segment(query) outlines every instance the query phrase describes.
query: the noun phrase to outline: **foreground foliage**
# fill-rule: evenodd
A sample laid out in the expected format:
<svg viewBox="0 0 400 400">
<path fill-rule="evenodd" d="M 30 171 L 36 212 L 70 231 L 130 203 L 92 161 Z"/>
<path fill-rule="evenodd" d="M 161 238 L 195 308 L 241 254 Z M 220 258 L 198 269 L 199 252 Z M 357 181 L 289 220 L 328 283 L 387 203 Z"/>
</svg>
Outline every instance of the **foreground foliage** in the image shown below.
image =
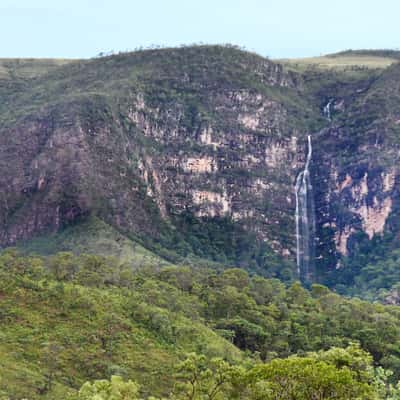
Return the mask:
<svg viewBox="0 0 400 400">
<path fill-rule="evenodd" d="M 131 265 L 92 255 L 75 256 L 64 252 L 51 257 L 22 257 L 12 248 L 0 254 L 0 357 L 0 395 L 10 398 L 64 398 L 78 395 L 79 388 L 88 381 L 78 396 L 98 396 L 94 392 L 99 385 L 106 391 L 95 399 L 111 398 L 106 385 L 118 385 L 128 382 L 127 392 L 139 387 L 138 398 L 153 396 L 160 398 L 195 399 L 243 398 L 254 399 L 298 399 L 393 398 L 400 371 L 400 332 L 398 308 L 343 298 L 320 285 L 314 285 L 309 292 L 296 283 L 286 288 L 281 282 L 248 275 L 244 270 L 231 269 L 220 272 L 179 266 L 157 267 L 144 265 L 136 271 Z"/>
<path fill-rule="evenodd" d="M 400 388 L 387 383 L 388 374 L 382 369 L 375 370 L 372 366 L 372 358 L 355 344 L 345 349 L 333 348 L 327 352 L 311 354 L 306 357 L 291 357 L 287 359 L 277 359 L 265 364 L 258 364 L 247 369 L 242 366 L 233 366 L 221 359 L 213 359 L 207 362 L 206 358 L 193 353 L 177 367 L 176 383 L 168 398 L 172 400 L 201 400 L 236 399 L 236 398 L 252 400 L 261 399 L 267 400 L 290 399 L 302 400 L 317 399 L 334 399 L 341 400 L 356 399 L 363 400 L 381 399 L 394 400 L 400 398 Z M 92 383 L 86 382 L 78 393 L 78 400 L 112 400 L 139 399 L 140 395 L 137 384 L 129 380 L 125 382 L 118 376 L 114 376 L 109 380 L 102 380 Z"/>
</svg>

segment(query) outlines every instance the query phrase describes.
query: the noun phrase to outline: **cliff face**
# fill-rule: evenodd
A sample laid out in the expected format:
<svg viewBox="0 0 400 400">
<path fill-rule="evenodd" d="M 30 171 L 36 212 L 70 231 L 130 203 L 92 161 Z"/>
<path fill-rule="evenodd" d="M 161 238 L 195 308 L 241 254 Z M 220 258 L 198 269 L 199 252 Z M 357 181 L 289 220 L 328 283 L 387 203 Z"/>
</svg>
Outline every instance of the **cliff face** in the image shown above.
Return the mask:
<svg viewBox="0 0 400 400">
<path fill-rule="evenodd" d="M 399 113 L 400 89 L 398 81 L 400 70 L 399 65 L 395 65 L 366 82 L 357 82 L 350 93 L 344 93 L 344 97 L 339 96 L 332 101 L 334 117 L 328 126 L 315 134 L 316 148 L 316 156 L 314 164 L 314 177 L 318 188 L 316 196 L 319 244 L 319 262 L 321 268 L 334 268 L 340 266 L 339 258 L 356 254 L 359 241 L 377 239 L 387 236 L 391 243 L 390 248 L 395 247 L 399 231 L 397 219 L 399 207 L 399 173 L 398 164 L 400 152 L 399 131 Z"/>
<path fill-rule="evenodd" d="M 385 72 L 323 87 L 305 74 L 286 71 L 282 66 L 257 56 L 230 48 L 212 47 L 197 47 L 184 49 L 149 51 L 67 64 L 32 77 L 4 78 L 0 81 L 1 107 L 0 157 L 1 243 L 5 247 L 41 234 L 59 230 L 90 215 L 96 215 L 125 234 L 186 254 L 191 253 L 221 261 L 266 268 L 271 261 L 265 254 L 271 250 L 293 265 L 295 256 L 294 183 L 305 162 L 307 134 L 312 133 L 315 151 L 311 168 L 314 184 L 317 215 L 317 258 L 321 268 L 335 268 L 340 255 L 349 253 L 353 235 L 363 231 L 370 239 L 388 229 L 398 229 L 389 222 L 398 208 L 397 129 L 400 119 L 396 109 L 398 90 L 397 67 L 392 67 Z M 332 99 L 332 121 L 325 119 L 322 110 L 326 98 Z"/>
</svg>

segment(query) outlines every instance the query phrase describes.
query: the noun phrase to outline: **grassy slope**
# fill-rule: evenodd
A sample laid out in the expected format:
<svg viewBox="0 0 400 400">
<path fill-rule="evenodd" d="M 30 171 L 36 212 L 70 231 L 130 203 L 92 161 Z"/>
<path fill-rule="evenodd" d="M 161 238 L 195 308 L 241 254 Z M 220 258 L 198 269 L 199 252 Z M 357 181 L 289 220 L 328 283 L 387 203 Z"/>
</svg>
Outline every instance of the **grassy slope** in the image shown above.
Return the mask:
<svg viewBox="0 0 400 400">
<path fill-rule="evenodd" d="M 104 256 L 115 257 L 119 262 L 131 264 L 135 266 L 150 265 L 170 265 L 166 261 L 145 248 L 138 243 L 128 238 L 101 220 L 95 217 L 90 217 L 89 219 L 68 227 L 60 232 L 35 238 L 19 245 L 19 247 L 23 252 L 33 254 L 50 255 L 60 251 L 71 251 L 76 254 L 90 253 Z"/>
<path fill-rule="evenodd" d="M 345 55 L 339 57 L 325 56 L 308 58 L 288 59 L 280 60 L 281 62 L 286 63 L 292 66 L 296 66 L 300 69 L 304 69 L 310 66 L 314 66 L 322 68 L 331 68 L 344 69 L 350 67 L 361 67 L 373 69 L 378 68 L 385 68 L 398 61 L 397 59 L 375 56 L 362 55 L 358 56 Z"/>
<path fill-rule="evenodd" d="M 290 70 L 294 70 L 300 72 L 304 72 L 311 68 L 316 68 L 324 70 L 331 69 L 346 71 L 361 69 L 384 69 L 395 63 L 399 62 L 400 56 L 400 52 L 396 51 L 382 50 L 350 50 L 341 52 L 317 57 L 312 57 L 276 60 L 287 66 Z"/>
<path fill-rule="evenodd" d="M 63 65 L 75 62 L 75 60 L 61 59 L 14 59 L 0 58 L 0 80 L 9 80 L 18 78 L 21 79 L 31 79 L 45 74 Z"/>
<path fill-rule="evenodd" d="M 138 241 L 121 233 L 100 219 L 92 216 L 67 227 L 56 233 L 45 234 L 24 242 L 20 242 L 17 247 L 18 251 L 26 255 L 49 256 L 59 252 L 71 252 L 76 255 L 91 254 L 95 254 L 100 256 L 113 258 L 116 262 L 128 265 L 134 269 L 139 269 L 145 267 L 170 267 L 178 264 L 195 265 L 201 268 L 212 268 L 217 271 L 232 267 L 205 258 L 201 258 L 191 254 L 186 257 L 182 257 L 177 253 L 168 251 L 168 259 L 162 256 L 166 250 L 160 245 L 152 246 L 152 248 L 146 248 L 138 239 Z"/>
</svg>

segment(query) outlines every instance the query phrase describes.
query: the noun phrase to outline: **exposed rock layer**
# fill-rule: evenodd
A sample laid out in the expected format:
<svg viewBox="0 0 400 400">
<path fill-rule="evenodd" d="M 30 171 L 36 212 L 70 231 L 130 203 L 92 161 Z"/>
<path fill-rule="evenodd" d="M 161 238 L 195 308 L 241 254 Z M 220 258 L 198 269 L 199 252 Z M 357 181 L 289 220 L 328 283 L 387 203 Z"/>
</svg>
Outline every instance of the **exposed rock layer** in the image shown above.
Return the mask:
<svg viewBox="0 0 400 400">
<path fill-rule="evenodd" d="M 388 229 L 397 229 L 389 220 L 397 213 L 399 200 L 397 163 L 399 155 L 398 135 L 400 115 L 396 111 L 400 93 L 397 81 L 400 68 L 395 66 L 377 76 L 337 83 L 334 88 L 320 84 L 318 91 L 302 75 L 286 72 L 283 67 L 262 58 L 232 49 L 199 47 L 191 49 L 152 51 L 67 65 L 34 79 L 26 86 L 21 82 L 0 82 L 3 99 L 0 115 L 4 121 L 0 137 L 0 180 L 1 220 L 0 243 L 4 246 L 50 231 L 56 231 L 86 215 L 95 214 L 127 234 L 159 241 L 163 232 L 179 227 L 179 216 L 189 214 L 200 220 L 227 219 L 255 235 L 254 240 L 266 243 L 278 253 L 293 261 L 295 256 L 294 183 L 305 162 L 307 133 L 313 133 L 314 155 L 311 168 L 317 214 L 317 256 L 323 268 L 334 268 L 339 256 L 348 254 L 354 233 L 364 232 L 370 239 Z M 322 110 L 327 98 L 332 98 L 330 121 L 324 119 Z M 48 81 L 53 85 L 43 90 Z M 385 89 L 390 86 L 390 97 Z"/>
</svg>

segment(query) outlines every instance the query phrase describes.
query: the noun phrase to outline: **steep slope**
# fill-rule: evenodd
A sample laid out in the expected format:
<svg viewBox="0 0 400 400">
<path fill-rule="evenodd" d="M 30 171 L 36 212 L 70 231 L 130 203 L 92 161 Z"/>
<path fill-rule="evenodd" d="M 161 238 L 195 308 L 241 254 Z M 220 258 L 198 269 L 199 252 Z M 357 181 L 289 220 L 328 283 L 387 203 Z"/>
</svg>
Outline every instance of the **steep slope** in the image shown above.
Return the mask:
<svg viewBox="0 0 400 400">
<path fill-rule="evenodd" d="M 400 65 L 396 64 L 380 74 L 354 86 L 351 91 L 342 93 L 338 91 L 330 96 L 332 117 L 328 127 L 315 134 L 314 180 L 319 184 L 315 201 L 317 205 L 318 234 L 320 242 L 320 268 L 336 268 L 338 256 L 356 257 L 361 253 L 365 253 L 365 245 L 369 245 L 373 254 L 377 254 L 385 243 L 386 248 L 395 247 L 399 232 L 398 220 L 399 200 L 398 184 L 399 180 L 398 162 L 399 158 L 399 119 L 400 90 L 399 83 Z M 331 238 L 331 246 L 327 246 L 327 238 Z M 336 253 L 327 266 L 327 259 Z M 354 276 L 359 271 L 353 271 Z"/>
<path fill-rule="evenodd" d="M 86 380 L 99 379 L 115 374 L 130 377 L 144 384 L 154 395 L 168 394 L 172 386 L 170 373 L 176 363 L 188 353 L 202 349 L 208 357 L 219 356 L 235 362 L 246 359 L 240 350 L 205 325 L 199 318 L 197 305 L 191 305 L 188 297 L 171 286 L 159 285 L 149 277 L 146 282 L 137 275 L 135 284 L 131 270 L 117 271 L 115 264 L 106 266 L 105 260 L 95 256 L 85 256 L 79 261 L 67 253 L 60 253 L 53 263 L 60 274 L 58 283 L 47 273 L 52 270 L 51 259 L 25 258 L 16 257 L 14 252 L 5 252 L 0 257 L 0 275 L 1 335 L 0 353 L 2 360 L 0 368 L 0 395 L 9 398 L 38 398 L 61 399 L 76 391 Z M 114 277 L 118 276 L 131 284 L 103 284 L 110 266 Z M 70 267 L 81 272 L 80 278 L 82 285 L 71 282 L 67 275 L 61 276 Z M 167 298 L 170 303 L 173 307 L 164 305 Z M 135 291 L 131 285 L 140 284 Z"/>
<path fill-rule="evenodd" d="M 303 137 L 308 125 L 318 123 L 318 110 L 307 104 L 300 91 L 302 83 L 299 76 L 283 71 L 282 67 L 258 56 L 231 48 L 201 47 L 141 52 L 69 64 L 27 81 L 4 81 L 0 87 L 3 100 L 0 109 L 2 124 L 0 155 L 1 164 L 2 230 L 0 240 L 4 246 L 45 232 L 58 230 L 80 218 L 95 214 L 128 236 L 141 238 L 150 247 L 155 241 L 184 255 L 190 253 L 224 262 L 265 267 L 265 255 L 273 248 L 286 257 L 293 258 L 294 232 L 292 225 L 294 201 L 291 188 L 303 156 Z"/>
<path fill-rule="evenodd" d="M 7 246 L 63 231 L 66 227 L 97 218 L 133 243 L 139 243 L 171 261 L 200 257 L 287 279 L 296 278 L 295 182 L 306 161 L 308 135 L 312 134 L 313 152 L 310 168 L 316 214 L 316 278 L 331 283 L 352 283 L 362 264 L 372 261 L 377 254 L 395 249 L 400 229 L 397 222 L 399 203 L 398 184 L 399 124 L 398 105 L 400 101 L 399 77 L 400 69 L 395 52 L 355 52 L 328 56 L 334 59 L 351 56 L 362 61 L 348 68 L 321 68 L 311 63 L 305 67 L 285 66 L 233 47 L 197 46 L 177 49 L 150 50 L 70 63 L 21 62 L 26 68 L 19 69 L 18 64 L 7 63 L 7 74 L 0 78 L 0 201 L 0 245 Z M 387 68 L 366 68 L 363 63 L 368 56 L 385 60 L 378 67 L 393 64 Z M 361 258 L 367 249 L 371 257 Z"/>
<path fill-rule="evenodd" d="M 94 254 L 106 257 L 110 257 L 114 258 L 120 262 L 128 264 L 135 268 L 147 266 L 167 266 L 172 265 L 154 253 L 146 249 L 139 243 L 126 237 L 100 219 L 91 216 L 82 221 L 72 224 L 58 232 L 36 236 L 35 238 L 24 241 L 18 243 L 19 250 L 26 254 L 32 254 L 51 255 L 58 252 L 65 251 L 72 252 L 75 254 Z"/>
</svg>

